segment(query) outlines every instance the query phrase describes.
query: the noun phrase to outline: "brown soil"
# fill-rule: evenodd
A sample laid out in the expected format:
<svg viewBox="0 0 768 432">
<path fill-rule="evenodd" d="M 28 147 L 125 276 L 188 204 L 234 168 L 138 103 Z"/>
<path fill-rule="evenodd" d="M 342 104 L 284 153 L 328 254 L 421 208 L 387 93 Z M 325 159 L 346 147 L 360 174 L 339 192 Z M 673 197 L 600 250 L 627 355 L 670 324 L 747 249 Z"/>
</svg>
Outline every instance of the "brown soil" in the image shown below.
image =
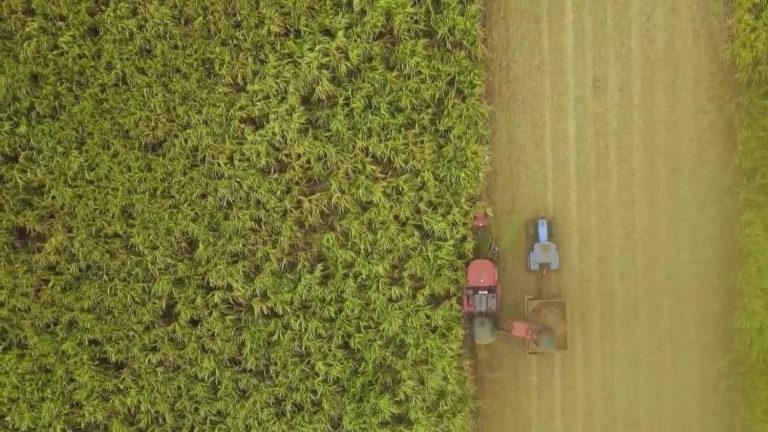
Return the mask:
<svg viewBox="0 0 768 432">
<path fill-rule="evenodd" d="M 523 296 L 538 294 L 537 278 L 526 270 L 525 221 L 542 213 L 555 217 L 562 264 L 546 288 L 568 300 L 568 353 L 526 356 L 515 342 L 499 339 L 494 344 L 477 347 L 479 410 L 479 431 L 550 432 L 729 432 L 737 430 L 740 404 L 732 320 L 739 300 L 736 281 L 739 264 L 736 150 L 733 122 L 734 82 L 723 53 L 725 44 L 720 1 L 667 0 L 487 0 L 490 83 L 488 93 L 493 109 L 491 199 L 495 211 L 494 230 L 502 245 L 500 269 L 504 290 L 504 314 L 511 318 L 523 317 Z"/>
</svg>

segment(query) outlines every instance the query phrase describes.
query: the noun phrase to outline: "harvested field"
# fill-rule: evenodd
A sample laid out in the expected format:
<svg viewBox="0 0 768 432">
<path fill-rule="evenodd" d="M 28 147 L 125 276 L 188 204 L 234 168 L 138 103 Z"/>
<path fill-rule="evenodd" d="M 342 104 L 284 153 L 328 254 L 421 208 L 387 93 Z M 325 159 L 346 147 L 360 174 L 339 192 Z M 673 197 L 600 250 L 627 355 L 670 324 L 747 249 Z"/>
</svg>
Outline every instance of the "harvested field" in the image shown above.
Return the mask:
<svg viewBox="0 0 768 432">
<path fill-rule="evenodd" d="M 509 341 L 477 348 L 481 410 L 478 427 L 480 431 L 613 432 L 721 432 L 737 430 L 741 408 L 733 322 L 739 300 L 737 280 L 740 263 L 738 181 L 733 113 L 734 81 L 724 53 L 723 20 L 713 2 L 641 0 L 497 1 L 488 2 L 487 18 L 491 83 L 487 91 L 493 108 L 491 196 L 495 210 L 494 224 L 501 240 L 501 268 L 506 316 L 522 316 L 524 294 L 537 294 L 537 279 L 526 271 L 525 221 L 543 211 L 556 219 L 563 266 L 548 289 L 569 300 L 569 350 L 566 354 L 526 356 Z"/>
</svg>

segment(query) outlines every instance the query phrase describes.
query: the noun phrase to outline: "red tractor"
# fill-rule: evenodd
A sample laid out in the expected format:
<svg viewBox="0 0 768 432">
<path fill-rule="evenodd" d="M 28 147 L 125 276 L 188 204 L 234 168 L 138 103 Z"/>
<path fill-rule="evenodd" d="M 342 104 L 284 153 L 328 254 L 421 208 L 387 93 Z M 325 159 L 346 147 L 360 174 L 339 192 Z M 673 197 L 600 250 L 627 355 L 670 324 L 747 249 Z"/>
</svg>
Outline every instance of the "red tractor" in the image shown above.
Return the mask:
<svg viewBox="0 0 768 432">
<path fill-rule="evenodd" d="M 498 271 L 496 263 L 498 251 L 492 240 L 489 221 L 485 213 L 477 213 L 472 226 L 476 237 L 476 258 L 469 263 L 466 273 L 466 281 L 462 298 L 463 313 L 471 320 L 471 331 L 476 344 L 487 344 L 494 341 L 496 332 L 499 331 L 525 341 L 528 353 L 547 351 L 561 351 L 565 349 L 564 333 L 558 338 L 556 333 L 560 333 L 560 326 L 558 322 L 554 323 L 556 328 L 549 324 L 549 319 L 540 320 L 538 310 L 543 307 L 549 309 L 562 309 L 562 325 L 564 329 L 565 311 L 565 303 L 561 300 L 545 300 L 526 297 L 526 321 L 507 320 L 499 315 L 501 307 L 502 290 L 499 282 Z M 552 315 L 548 310 L 547 317 Z"/>
<path fill-rule="evenodd" d="M 463 309 L 465 314 L 496 314 L 501 298 L 501 288 L 498 281 L 498 271 L 495 262 L 496 249 L 491 240 L 488 219 L 485 213 L 477 213 L 473 223 L 473 230 L 476 236 L 476 250 L 475 254 L 478 258 L 472 260 L 467 268 L 466 281 L 463 297 Z"/>
</svg>

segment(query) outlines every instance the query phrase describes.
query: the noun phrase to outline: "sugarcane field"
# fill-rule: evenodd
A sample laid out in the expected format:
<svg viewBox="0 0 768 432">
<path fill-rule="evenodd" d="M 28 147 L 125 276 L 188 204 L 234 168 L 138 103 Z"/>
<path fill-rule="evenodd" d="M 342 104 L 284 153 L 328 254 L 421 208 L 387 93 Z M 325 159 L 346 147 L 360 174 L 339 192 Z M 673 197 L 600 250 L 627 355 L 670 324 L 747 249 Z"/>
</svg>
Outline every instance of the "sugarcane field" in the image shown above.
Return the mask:
<svg viewBox="0 0 768 432">
<path fill-rule="evenodd" d="M 768 0 L 456 0 L 66 1 L 10 0 L 0 3 L 0 421 L 0 432 L 242 431 L 277 432 L 766 432 L 768 421 Z"/>
</svg>

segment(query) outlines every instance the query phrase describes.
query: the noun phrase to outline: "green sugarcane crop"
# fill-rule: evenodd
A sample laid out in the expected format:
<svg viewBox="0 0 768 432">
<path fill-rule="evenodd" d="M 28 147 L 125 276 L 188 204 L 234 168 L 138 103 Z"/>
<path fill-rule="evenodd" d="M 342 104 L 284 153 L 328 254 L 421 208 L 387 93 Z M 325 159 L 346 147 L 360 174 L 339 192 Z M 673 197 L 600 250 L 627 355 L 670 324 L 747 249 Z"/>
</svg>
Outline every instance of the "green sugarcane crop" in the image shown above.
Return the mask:
<svg viewBox="0 0 768 432">
<path fill-rule="evenodd" d="M 334 0 L 99 2 L 5 1 L 0 10 L 0 262 L 0 431 L 462 431 L 470 429 L 473 391 L 462 344 L 458 292 L 471 247 L 470 225 L 487 166 L 487 109 L 483 101 L 481 1 Z"/>
<path fill-rule="evenodd" d="M 742 188 L 742 200 L 744 207 L 744 215 L 742 219 L 745 259 L 742 281 L 743 295 L 742 308 L 739 319 L 746 363 L 744 382 L 746 401 L 745 430 L 755 432 L 768 430 L 768 327 L 768 0 L 738 0 L 733 3 L 732 28 L 733 34 L 731 52 L 737 67 L 737 71 L 744 84 L 739 109 L 739 127 L 740 163 L 745 176 Z"/>
</svg>

